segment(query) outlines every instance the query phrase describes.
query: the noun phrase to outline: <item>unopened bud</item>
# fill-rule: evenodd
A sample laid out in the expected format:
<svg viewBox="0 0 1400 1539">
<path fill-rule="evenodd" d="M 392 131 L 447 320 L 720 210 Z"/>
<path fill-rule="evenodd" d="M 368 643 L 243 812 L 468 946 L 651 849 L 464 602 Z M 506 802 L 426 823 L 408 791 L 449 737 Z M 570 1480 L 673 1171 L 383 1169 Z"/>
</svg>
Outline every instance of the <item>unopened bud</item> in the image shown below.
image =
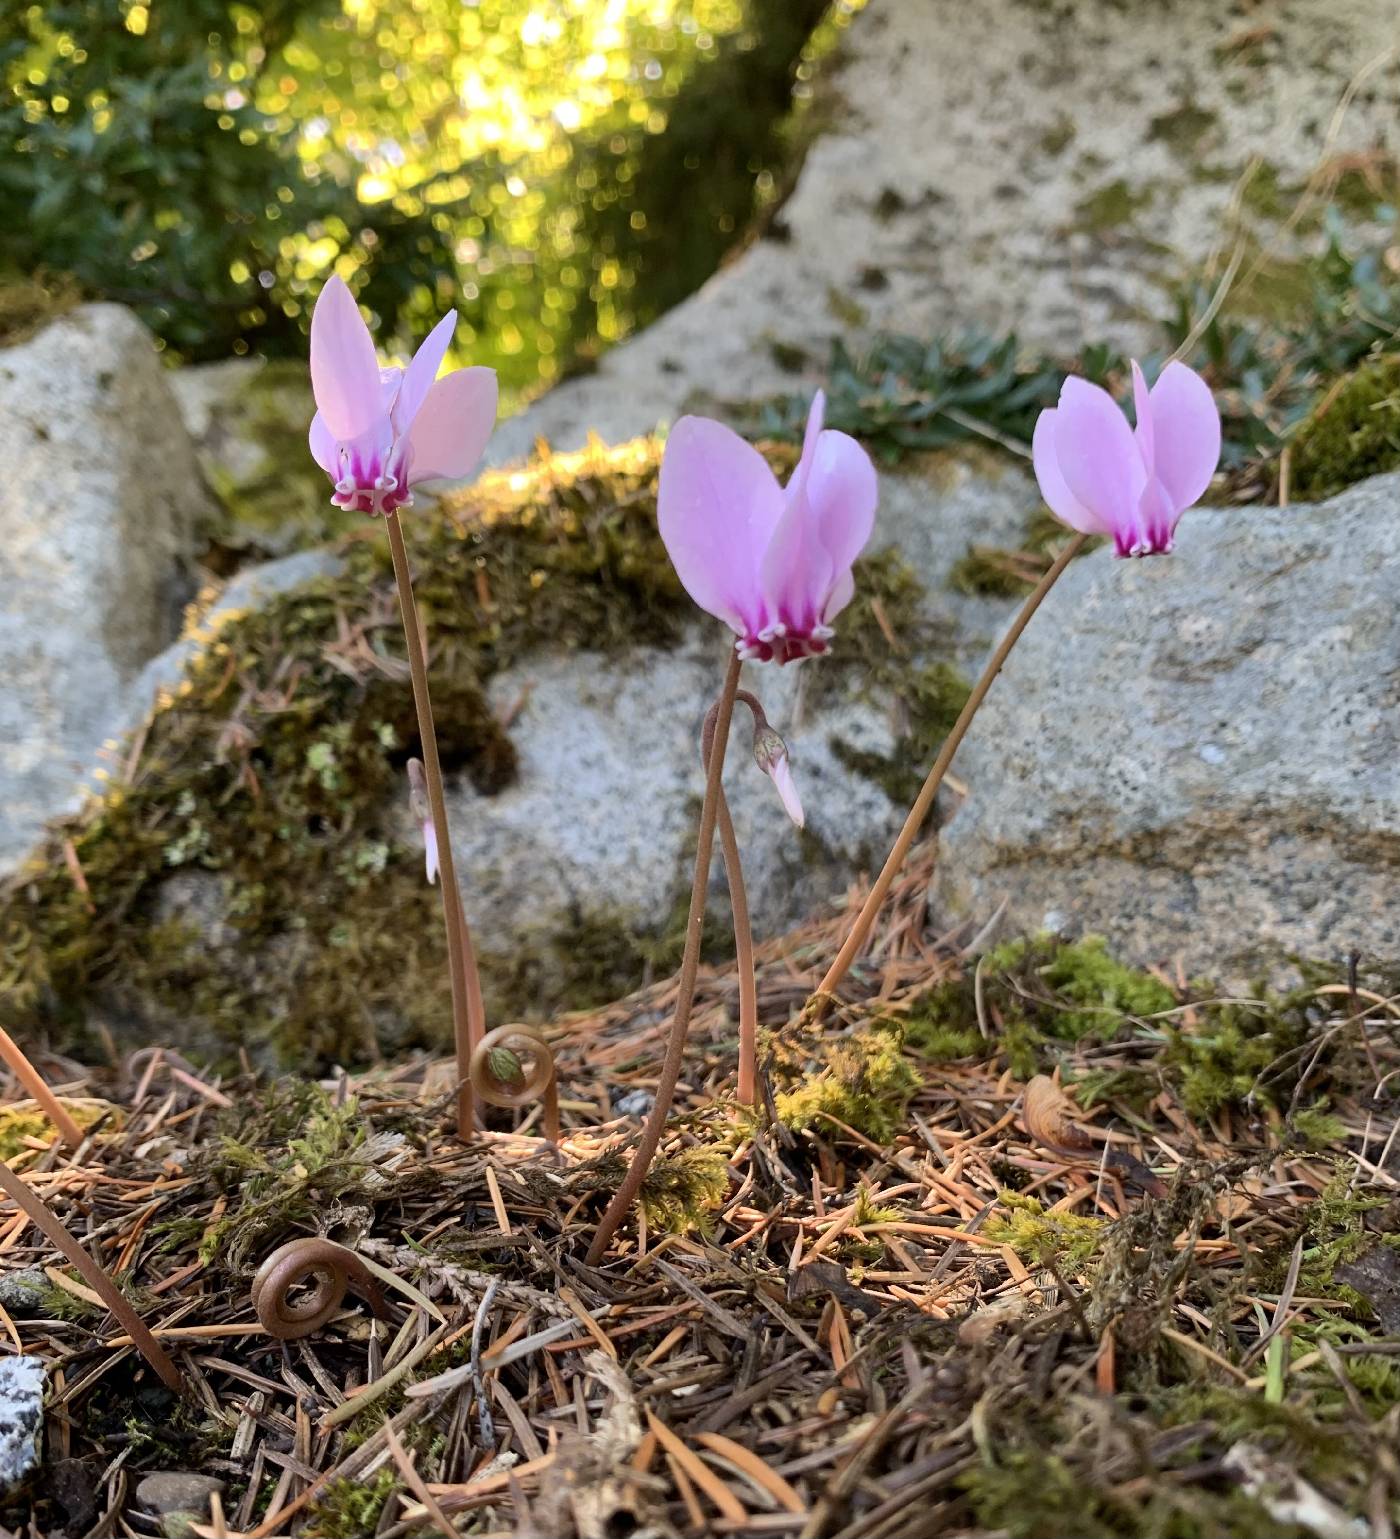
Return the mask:
<svg viewBox="0 0 1400 1539">
<path fill-rule="evenodd" d="M 802 829 L 805 820 L 803 808 L 793 778 L 785 742 L 777 732 L 766 724 L 756 732 L 754 742 L 754 755 L 756 763 L 773 781 L 784 807 L 795 826 Z"/>
</svg>

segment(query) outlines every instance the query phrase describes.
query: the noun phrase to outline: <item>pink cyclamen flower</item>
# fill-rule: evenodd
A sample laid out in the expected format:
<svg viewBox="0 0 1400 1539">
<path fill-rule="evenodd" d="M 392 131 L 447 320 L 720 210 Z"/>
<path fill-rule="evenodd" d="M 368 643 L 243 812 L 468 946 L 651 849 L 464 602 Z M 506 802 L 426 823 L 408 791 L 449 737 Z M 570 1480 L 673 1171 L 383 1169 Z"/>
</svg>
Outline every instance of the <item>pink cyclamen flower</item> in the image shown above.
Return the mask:
<svg viewBox="0 0 1400 1539">
<path fill-rule="evenodd" d="M 1202 377 L 1180 362 L 1169 362 L 1150 391 L 1136 360 L 1132 364 L 1136 427 L 1132 428 L 1108 392 L 1076 376 L 1065 380 L 1057 407 L 1041 412 L 1033 436 L 1033 466 L 1044 499 L 1057 518 L 1080 533 L 1112 535 L 1118 557 L 1170 552 L 1177 520 L 1203 495 L 1217 467 L 1221 446 L 1221 416 Z"/>
<path fill-rule="evenodd" d="M 372 337 L 346 284 L 334 275 L 323 287 L 313 313 L 310 337 L 310 368 L 317 411 L 308 434 L 312 456 L 334 482 L 333 504 L 374 514 L 387 514 L 411 502 L 412 486 L 427 480 L 464 478 L 480 458 L 495 421 L 497 402 L 496 374 L 489 368 L 473 367 L 436 379 L 456 326 L 456 312 L 442 318 L 405 368 L 379 366 Z"/>
<path fill-rule="evenodd" d="M 670 432 L 661 468 L 658 501 L 659 530 L 683 586 L 699 606 L 731 626 L 743 658 L 783 663 L 826 652 L 833 634 L 832 622 L 854 595 L 852 565 L 873 531 L 878 479 L 868 455 L 853 438 L 836 430 L 823 431 L 824 395 L 818 391 L 812 403 L 801 457 L 785 491 L 757 449 L 713 419 L 683 416 Z"/>
</svg>

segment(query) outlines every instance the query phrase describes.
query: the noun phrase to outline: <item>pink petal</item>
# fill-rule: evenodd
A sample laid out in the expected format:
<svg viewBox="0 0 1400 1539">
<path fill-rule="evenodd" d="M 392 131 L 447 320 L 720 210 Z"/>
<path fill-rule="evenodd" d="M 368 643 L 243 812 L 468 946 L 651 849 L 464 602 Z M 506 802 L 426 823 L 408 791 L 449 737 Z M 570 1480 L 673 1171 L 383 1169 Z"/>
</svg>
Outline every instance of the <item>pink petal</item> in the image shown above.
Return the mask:
<svg viewBox="0 0 1400 1539">
<path fill-rule="evenodd" d="M 439 870 L 439 855 L 436 831 L 433 823 L 429 820 L 423 824 L 422 828 L 425 850 L 426 877 L 430 884 L 435 884 Z"/>
<path fill-rule="evenodd" d="M 764 605 L 771 620 L 779 620 L 799 634 L 807 634 L 822 621 L 822 613 L 839 574 L 820 536 L 820 531 L 808 500 L 801 496 L 788 501 L 763 557 L 759 576 Z"/>
<path fill-rule="evenodd" d="M 852 572 L 849 569 L 837 575 L 820 619 L 824 625 L 830 626 L 837 616 L 849 604 L 855 593 L 855 584 Z"/>
<path fill-rule="evenodd" d="M 768 772 L 774 783 L 784 807 L 795 826 L 800 829 L 804 827 L 805 816 L 801 801 L 794 782 L 788 757 L 784 752 L 774 760 Z"/>
<path fill-rule="evenodd" d="M 813 397 L 805 430 L 803 446 L 799 460 L 786 489 L 786 499 L 789 504 L 798 497 L 804 495 L 815 458 L 818 443 L 823 434 L 823 425 L 826 400 L 824 392 L 818 388 Z"/>
<path fill-rule="evenodd" d="M 1149 392 L 1141 368 L 1136 360 L 1131 360 L 1131 367 L 1134 397 L 1135 423 L 1134 434 L 1148 477 L 1152 476 L 1155 457 L 1153 415 Z"/>
<path fill-rule="evenodd" d="M 393 410 L 394 433 L 401 436 L 407 433 L 436 379 L 444 357 L 451 343 L 457 322 L 457 316 L 455 310 L 441 319 L 418 349 L 403 375 Z"/>
<path fill-rule="evenodd" d="M 498 391 L 495 371 L 485 367 L 474 367 L 449 374 L 432 385 L 417 412 L 407 436 L 409 480 L 414 483 L 437 479 L 462 479 L 478 464 L 495 423 Z"/>
<path fill-rule="evenodd" d="M 836 430 L 823 431 L 816 441 L 806 493 L 819 535 L 837 573 L 849 570 L 873 532 L 878 495 L 878 479 L 871 458 L 856 440 Z"/>
<path fill-rule="evenodd" d="M 1074 497 L 1061 474 L 1055 444 L 1055 426 L 1058 414 L 1054 408 L 1041 411 L 1034 428 L 1032 449 L 1034 470 L 1042 496 L 1053 514 L 1071 529 L 1092 534 L 1108 532 L 1101 520 Z"/>
<path fill-rule="evenodd" d="M 759 598 L 758 567 L 783 510 L 783 496 L 775 477 L 760 453 L 732 430 L 710 419 L 686 415 L 675 423 L 667 440 L 658 487 L 658 522 L 661 536 L 683 587 L 698 606 L 725 622 L 742 637 L 764 624 Z"/>
<path fill-rule="evenodd" d="M 1218 408 L 1204 379 L 1181 362 L 1172 362 L 1164 369 L 1152 389 L 1150 399 L 1156 442 L 1155 473 L 1164 485 L 1178 514 L 1196 503 L 1205 492 L 1218 465 L 1221 446 L 1221 423 Z"/>
<path fill-rule="evenodd" d="M 1072 497 L 1116 535 L 1125 546 L 1135 543 L 1138 526 L 1138 503 L 1147 478 L 1142 456 L 1126 418 L 1105 390 L 1072 376 L 1063 387 L 1053 426 L 1056 462 Z"/>
<path fill-rule="evenodd" d="M 321 413 L 317 412 L 312 420 L 309 432 L 309 447 L 314 460 L 334 481 L 340 478 L 340 458 L 338 442 L 326 423 Z"/>
<path fill-rule="evenodd" d="M 369 433 L 383 417 L 380 372 L 372 337 L 346 284 L 334 275 L 323 287 L 313 312 L 310 335 L 310 368 L 316 404 L 333 436 L 342 443 Z"/>
</svg>

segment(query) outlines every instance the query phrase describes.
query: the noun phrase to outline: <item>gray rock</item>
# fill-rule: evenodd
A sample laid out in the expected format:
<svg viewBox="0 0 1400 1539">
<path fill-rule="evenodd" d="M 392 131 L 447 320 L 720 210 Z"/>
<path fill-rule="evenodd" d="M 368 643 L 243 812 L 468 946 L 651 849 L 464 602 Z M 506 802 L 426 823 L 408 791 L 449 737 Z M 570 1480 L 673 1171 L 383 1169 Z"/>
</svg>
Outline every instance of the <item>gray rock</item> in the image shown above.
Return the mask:
<svg viewBox="0 0 1400 1539">
<path fill-rule="evenodd" d="M 190 557 L 194 524 L 207 510 L 202 480 L 150 336 L 130 312 L 113 305 L 93 305 L 67 314 L 25 343 L 0 351 L 0 461 L 6 466 L 0 500 L 0 672 L 8 682 L 0 697 L 0 873 L 16 865 L 48 818 L 74 807 L 106 741 L 122 731 L 124 693 L 147 660 L 178 634 L 182 606 L 191 593 Z"/>
<path fill-rule="evenodd" d="M 178 685 L 188 664 L 219 630 L 230 621 L 320 577 L 337 575 L 343 568 L 343 559 L 328 548 L 301 552 L 246 568 L 229 580 L 200 616 L 194 632 L 181 638 L 149 661 L 126 692 L 126 715 L 129 722 L 139 721 L 161 691 L 171 691 Z"/>
<path fill-rule="evenodd" d="M 970 792 L 943 835 L 934 897 L 940 924 L 955 915 L 986 916 L 1005 898 L 1012 927 L 1054 926 L 1105 934 L 1118 954 L 1140 963 L 1180 958 L 1188 971 L 1231 983 L 1281 968 L 1289 955 L 1342 961 L 1353 948 L 1388 967 L 1400 963 L 1400 614 L 1400 476 L 1366 481 L 1322 506 L 1189 513 L 1172 557 L 1122 563 L 1103 550 L 1074 564 L 1033 621 L 989 698 L 955 764 Z"/>
<path fill-rule="evenodd" d="M 0 1359 L 0 1493 L 19 1484 L 38 1463 L 43 1421 L 43 1405 L 45 1366 L 42 1360 L 33 1356 L 12 1356 Z"/>
<path fill-rule="evenodd" d="M 558 387 L 496 435 L 490 453 L 499 462 L 528 453 L 536 435 L 572 449 L 592 430 L 615 442 L 706 403 L 747 400 L 804 383 L 788 362 L 795 347 L 822 365 L 831 339 L 890 329 L 919 335 L 984 327 L 1050 350 L 1074 352 L 1089 338 L 1131 348 L 1156 340 L 1168 284 L 1194 272 L 1229 236 L 1234 185 L 1256 155 L 1260 184 L 1280 188 L 1284 215 L 1322 158 L 1383 148 L 1400 152 L 1400 76 L 1373 68 L 1339 119 L 1335 111 L 1352 78 L 1395 45 L 1392 0 L 1305 0 L 1270 8 L 1262 22 L 1216 0 L 1177 0 L 1168 27 L 1145 26 L 1139 9 L 1116 0 L 1076 0 L 1072 7 L 1013 0 L 883 0 L 852 19 L 829 79 L 831 125 L 812 146 L 795 189 L 768 233 L 662 320 L 603 358 L 597 372 Z M 1278 252 L 1290 249 L 1290 236 L 1251 199 L 1240 214 Z"/>
<path fill-rule="evenodd" d="M 703 786 L 697 739 L 702 719 L 722 681 L 725 645 L 717 625 L 673 652 L 639 650 L 623 658 L 585 654 L 537 658 L 494 679 L 490 695 L 502 707 L 525 700 L 510 730 L 519 756 L 519 780 L 495 797 L 478 797 L 464 781 L 450 790 L 449 811 L 466 905 L 484 949 L 496 952 L 567 932 L 582 919 L 608 917 L 643 930 L 662 928 L 673 904 L 689 887 L 688 857 Z M 886 755 L 893 745 L 890 704 L 837 695 L 809 700 L 812 663 L 794 669 L 746 669 L 746 686 L 754 690 L 785 740 L 807 812 L 807 830 L 800 834 L 789 821 L 769 780 L 753 763 L 748 712 L 737 711 L 726 780 L 757 934 L 772 933 L 839 893 L 851 875 L 893 836 L 900 814 L 876 785 L 841 762 L 832 740 Z"/>
<path fill-rule="evenodd" d="M 0 1273 L 0 1305 L 10 1314 L 23 1318 L 41 1313 L 53 1286 L 40 1268 L 28 1268 L 23 1270 Z"/>
<path fill-rule="evenodd" d="M 208 1522 L 211 1514 L 211 1497 L 224 1494 L 225 1482 L 217 1478 L 193 1472 L 156 1472 L 144 1477 L 137 1486 L 137 1500 L 144 1507 L 160 1517 L 162 1533 L 169 1539 L 184 1539 L 192 1533 L 191 1522 Z"/>
</svg>

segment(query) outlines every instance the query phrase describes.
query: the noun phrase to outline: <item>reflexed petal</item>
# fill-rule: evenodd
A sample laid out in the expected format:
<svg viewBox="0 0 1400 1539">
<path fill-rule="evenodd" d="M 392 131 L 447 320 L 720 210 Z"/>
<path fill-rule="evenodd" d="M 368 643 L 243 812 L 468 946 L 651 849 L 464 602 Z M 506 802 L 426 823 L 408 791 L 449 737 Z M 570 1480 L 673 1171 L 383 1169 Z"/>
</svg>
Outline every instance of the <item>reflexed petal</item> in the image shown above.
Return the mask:
<svg viewBox="0 0 1400 1539">
<path fill-rule="evenodd" d="M 805 492 L 813 466 L 819 441 L 822 436 L 826 400 L 824 391 L 818 389 L 813 397 L 805 430 L 803 446 L 800 458 L 786 489 L 786 499 L 789 504 Z"/>
<path fill-rule="evenodd" d="M 1142 456 L 1125 417 L 1106 391 L 1075 376 L 1065 381 L 1053 426 L 1057 465 L 1073 498 L 1116 534 L 1137 525 L 1138 501 L 1147 479 Z"/>
<path fill-rule="evenodd" d="M 815 445 L 806 493 L 816 529 L 837 574 L 850 568 L 872 534 L 878 497 L 878 478 L 869 456 L 857 441 L 843 433 L 832 430 L 822 432 Z"/>
<path fill-rule="evenodd" d="M 1178 514 L 1196 503 L 1206 490 L 1217 467 L 1221 448 L 1221 425 L 1219 411 L 1208 387 L 1199 375 L 1181 362 L 1169 363 L 1151 390 L 1151 405 L 1156 443 L 1155 472 L 1165 487 Z"/>
<path fill-rule="evenodd" d="M 494 369 L 475 367 L 450 374 L 432 384 L 407 435 L 407 474 L 411 484 L 434 479 L 459 479 L 468 475 L 478 464 L 495 423 L 497 404 L 497 382 Z"/>
<path fill-rule="evenodd" d="M 337 439 L 326 424 L 322 415 L 318 411 L 312 420 L 309 433 L 309 445 L 314 461 L 334 480 L 338 480 L 340 475 L 340 457 Z"/>
<path fill-rule="evenodd" d="M 767 772 L 773 781 L 784 807 L 795 826 L 800 829 L 804 827 L 805 816 L 801 801 L 794 782 L 788 757 L 785 753 L 776 758 Z"/>
<path fill-rule="evenodd" d="M 1152 476 L 1155 456 L 1152 407 L 1149 393 L 1143 373 L 1137 361 L 1132 359 L 1131 366 L 1134 398 L 1135 424 L 1134 434 L 1148 477 Z"/>
<path fill-rule="evenodd" d="M 853 574 L 849 569 L 837 575 L 821 616 L 822 623 L 829 626 L 839 614 L 850 602 L 854 595 L 855 587 Z"/>
<path fill-rule="evenodd" d="M 1060 471 L 1055 443 L 1055 424 L 1058 414 L 1054 408 L 1042 411 L 1034 428 L 1032 449 L 1034 470 L 1042 496 L 1054 515 L 1070 528 L 1083 533 L 1099 534 L 1108 532 L 1103 522 L 1073 496 Z"/>
<path fill-rule="evenodd" d="M 677 420 L 668 437 L 659 479 L 658 520 L 660 534 L 683 587 L 699 607 L 716 616 L 742 636 L 764 624 L 759 598 L 758 573 L 760 562 L 783 511 L 783 496 L 775 477 L 760 453 L 732 430 L 713 420 L 689 416 Z"/>
<path fill-rule="evenodd" d="M 393 410 L 394 432 L 400 436 L 407 433 L 434 383 L 455 331 L 457 316 L 454 310 L 441 319 L 418 349 L 403 375 Z"/>
<path fill-rule="evenodd" d="M 310 334 L 310 368 L 316 404 L 333 436 L 342 443 L 370 432 L 383 415 L 380 373 L 372 337 L 346 284 L 334 275 L 323 287 L 313 312 Z"/>
</svg>

